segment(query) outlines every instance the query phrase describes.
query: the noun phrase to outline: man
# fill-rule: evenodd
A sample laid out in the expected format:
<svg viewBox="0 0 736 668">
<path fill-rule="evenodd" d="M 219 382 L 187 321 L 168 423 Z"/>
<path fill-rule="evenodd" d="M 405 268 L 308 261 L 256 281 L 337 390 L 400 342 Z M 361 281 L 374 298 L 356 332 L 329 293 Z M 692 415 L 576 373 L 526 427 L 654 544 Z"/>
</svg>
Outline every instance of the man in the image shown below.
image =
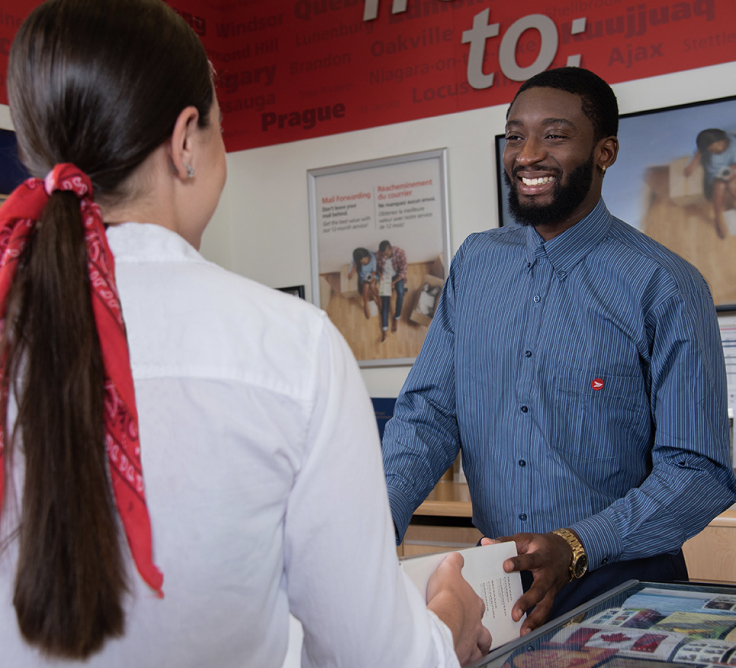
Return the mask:
<svg viewBox="0 0 736 668">
<path fill-rule="evenodd" d="M 391 327 L 391 331 L 395 332 L 401 316 L 407 273 L 407 263 L 405 251 L 397 246 L 392 246 L 388 240 L 384 240 L 379 245 L 379 251 L 376 256 L 382 306 L 382 341 L 385 341 L 388 325 L 391 293 L 394 289 L 397 295 Z"/>
<path fill-rule="evenodd" d="M 610 87 L 593 73 L 577 68 L 563 68 L 538 74 L 521 87 L 508 111 L 504 164 L 512 212 L 519 224 L 471 235 L 458 250 L 426 340 L 402 390 L 383 439 L 384 464 L 397 536 L 402 538 L 412 514 L 461 450 L 473 504 L 475 524 L 487 537 L 515 540 L 520 557 L 506 561 L 506 571 L 521 570 L 527 591 L 512 609 L 515 620 L 530 609 L 522 634 L 629 578 L 664 581 L 688 578 L 680 546 L 736 500 L 736 486 L 729 455 L 724 363 L 714 305 L 701 275 L 685 261 L 608 213 L 600 195 L 604 175 L 617 159 L 617 101 Z"/>
</svg>

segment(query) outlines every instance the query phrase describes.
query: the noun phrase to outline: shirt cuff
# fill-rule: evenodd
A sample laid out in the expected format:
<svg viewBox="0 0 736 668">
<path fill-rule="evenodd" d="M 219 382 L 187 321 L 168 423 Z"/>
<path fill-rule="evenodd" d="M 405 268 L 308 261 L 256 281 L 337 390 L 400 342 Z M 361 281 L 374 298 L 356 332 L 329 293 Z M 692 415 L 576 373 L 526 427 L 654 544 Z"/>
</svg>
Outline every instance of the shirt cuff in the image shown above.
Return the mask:
<svg viewBox="0 0 736 668">
<path fill-rule="evenodd" d="M 396 535 L 397 547 L 401 542 L 408 527 L 413 511 L 412 505 L 405 494 L 400 489 L 390 486 L 387 489 L 391 512 L 396 530 Z"/>
<path fill-rule="evenodd" d="M 598 514 L 573 524 L 569 527 L 577 534 L 585 549 L 588 560 L 588 569 L 592 571 L 604 565 L 618 561 L 623 551 L 623 543 L 615 525 L 606 515 Z"/>
<path fill-rule="evenodd" d="M 427 609 L 431 624 L 431 634 L 433 643 L 438 650 L 438 654 L 441 660 L 437 662 L 438 666 L 449 668 L 461 668 L 454 649 L 454 641 L 452 633 L 445 623 L 431 610 Z"/>
</svg>

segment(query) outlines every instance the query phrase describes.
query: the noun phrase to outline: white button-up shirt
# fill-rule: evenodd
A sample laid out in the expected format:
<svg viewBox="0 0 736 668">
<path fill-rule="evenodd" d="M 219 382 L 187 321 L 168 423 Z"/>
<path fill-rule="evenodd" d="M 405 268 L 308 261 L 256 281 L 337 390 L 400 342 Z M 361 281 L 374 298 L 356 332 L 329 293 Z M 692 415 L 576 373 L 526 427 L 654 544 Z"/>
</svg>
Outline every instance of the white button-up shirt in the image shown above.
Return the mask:
<svg viewBox="0 0 736 668">
<path fill-rule="evenodd" d="M 129 343 L 139 416 L 144 478 L 153 534 L 154 561 L 164 573 L 164 600 L 157 599 L 130 565 L 132 595 L 126 598 L 127 622 L 124 638 L 110 641 L 86 665 L 96 667 L 280 667 L 286 651 L 289 610 L 304 624 L 303 666 L 384 667 L 457 666 L 449 629 L 425 609 L 424 600 L 398 568 L 374 414 L 352 354 L 325 314 L 305 302 L 227 272 L 205 260 L 178 235 L 159 226 L 129 223 L 108 229 Z M 17 544 L 13 542 L 0 556 L 0 659 L 3 666 L 47 666 L 46 662 L 20 639 L 12 600 Z M 3 514 L 4 536 L 13 523 L 12 512 Z"/>
</svg>

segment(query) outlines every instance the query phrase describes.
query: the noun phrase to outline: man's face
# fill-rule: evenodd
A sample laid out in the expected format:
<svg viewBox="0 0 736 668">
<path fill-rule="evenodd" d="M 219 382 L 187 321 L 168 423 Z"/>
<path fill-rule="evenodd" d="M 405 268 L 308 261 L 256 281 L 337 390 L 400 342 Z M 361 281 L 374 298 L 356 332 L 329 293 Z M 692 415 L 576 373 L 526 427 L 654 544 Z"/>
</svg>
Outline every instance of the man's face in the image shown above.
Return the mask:
<svg viewBox="0 0 736 668">
<path fill-rule="evenodd" d="M 383 258 L 388 259 L 392 257 L 392 247 L 389 247 L 382 252 Z"/>
<path fill-rule="evenodd" d="M 600 182 L 593 188 L 595 168 L 593 123 L 583 114 L 580 96 L 553 88 L 532 88 L 519 95 L 510 109 L 506 129 L 506 140 L 503 157 L 505 181 L 509 187 L 509 206 L 511 213 L 520 224 L 542 227 L 566 229 L 580 220 L 594 208 L 600 196 Z"/>
</svg>

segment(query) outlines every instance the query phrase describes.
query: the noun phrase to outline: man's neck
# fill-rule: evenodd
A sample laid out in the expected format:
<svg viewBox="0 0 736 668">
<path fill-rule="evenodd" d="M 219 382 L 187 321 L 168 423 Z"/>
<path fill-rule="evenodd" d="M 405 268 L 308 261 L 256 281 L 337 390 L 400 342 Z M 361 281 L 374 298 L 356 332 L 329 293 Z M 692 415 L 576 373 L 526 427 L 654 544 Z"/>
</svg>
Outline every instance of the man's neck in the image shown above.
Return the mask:
<svg viewBox="0 0 736 668">
<path fill-rule="evenodd" d="M 582 210 L 577 210 L 567 218 L 558 222 L 535 226 L 535 229 L 545 242 L 549 241 L 569 229 L 589 215 L 595 208 L 600 198 L 600 193 L 598 197 L 592 204 L 588 203 Z"/>
</svg>

